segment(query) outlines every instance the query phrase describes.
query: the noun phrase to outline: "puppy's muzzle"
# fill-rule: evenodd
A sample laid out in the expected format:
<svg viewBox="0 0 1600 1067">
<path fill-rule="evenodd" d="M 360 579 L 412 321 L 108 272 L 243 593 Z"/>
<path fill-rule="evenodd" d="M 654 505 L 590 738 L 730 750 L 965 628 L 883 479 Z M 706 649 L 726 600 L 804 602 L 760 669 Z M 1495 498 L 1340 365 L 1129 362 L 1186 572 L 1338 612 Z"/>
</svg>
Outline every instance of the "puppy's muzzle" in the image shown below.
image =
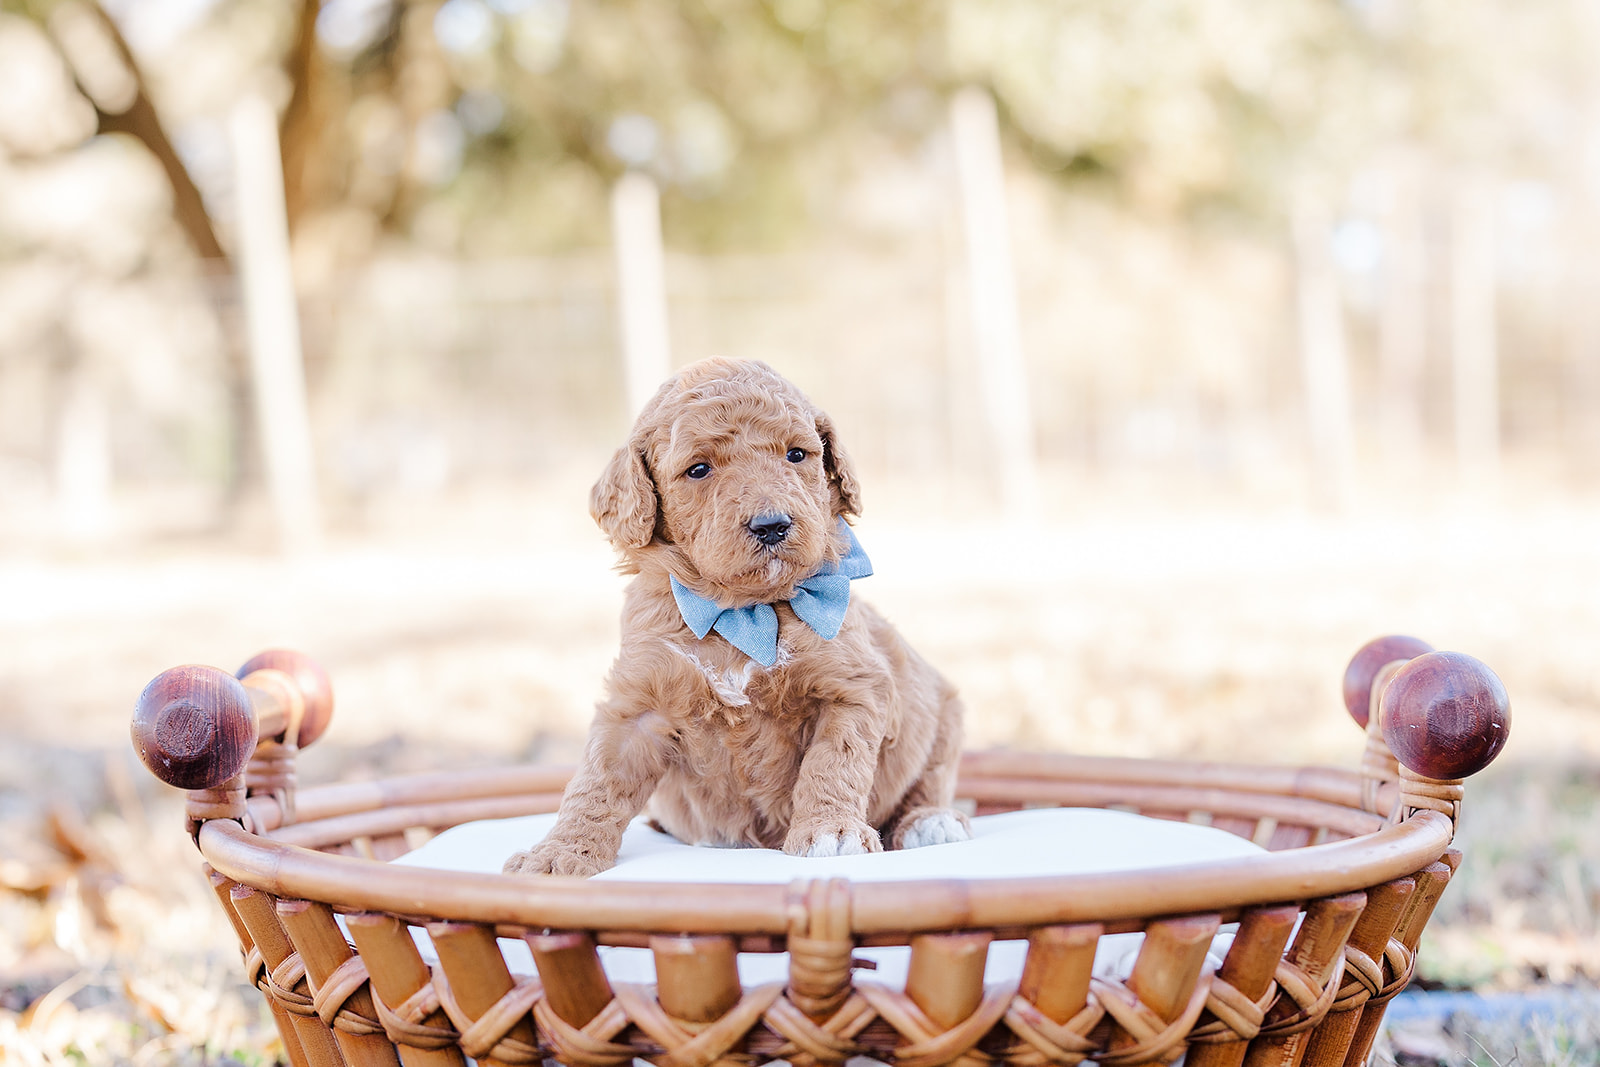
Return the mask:
<svg viewBox="0 0 1600 1067">
<path fill-rule="evenodd" d="M 785 540 L 792 526 L 792 520 L 789 515 L 782 513 L 765 513 L 752 518 L 746 525 L 747 529 L 762 545 L 770 547 L 778 544 Z"/>
</svg>

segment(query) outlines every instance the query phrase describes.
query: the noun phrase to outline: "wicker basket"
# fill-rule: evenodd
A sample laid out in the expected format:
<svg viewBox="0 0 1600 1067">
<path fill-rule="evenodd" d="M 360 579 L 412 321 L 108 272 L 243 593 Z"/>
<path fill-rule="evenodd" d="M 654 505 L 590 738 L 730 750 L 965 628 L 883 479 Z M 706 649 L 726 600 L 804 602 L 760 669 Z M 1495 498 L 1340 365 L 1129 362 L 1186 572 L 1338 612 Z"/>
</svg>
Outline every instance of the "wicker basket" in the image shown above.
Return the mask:
<svg viewBox="0 0 1600 1067">
<path fill-rule="evenodd" d="M 804 1067 L 863 1055 L 910 1067 L 1162 1062 L 1186 1053 L 1189 1067 L 1365 1063 L 1388 1000 L 1409 982 L 1421 933 L 1461 856 L 1450 847 L 1464 778 L 1488 763 L 1504 743 L 1509 709 L 1499 679 L 1474 659 L 1389 637 L 1364 647 L 1346 673 L 1346 702 L 1370 738 L 1360 771 L 979 752 L 964 758 L 960 791 L 981 813 L 1042 805 L 1112 807 L 1220 827 L 1267 847 L 1263 855 L 1134 873 L 864 884 L 826 878 L 778 886 L 703 886 L 464 874 L 385 864 L 432 832 L 470 820 L 555 810 L 569 770 L 540 768 L 426 776 L 295 790 L 293 754 L 325 730 L 332 703 L 325 675 L 303 655 L 263 652 L 234 676 L 203 666 L 169 670 L 146 688 L 134 720 L 134 743 L 155 774 L 189 792 L 189 822 L 219 899 L 239 935 L 250 979 L 267 997 L 292 1064 L 533 1064 L 549 1058 L 576 1067 L 619 1067 L 640 1056 L 662 1067 L 789 1061 Z M 910 946 L 905 988 L 852 980 L 853 950 L 878 945 Z M 608 981 L 597 945 L 650 948 L 658 977 L 653 987 Z M 1145 936 L 1125 980 L 1091 973 L 1099 937 L 1138 930 Z M 1026 939 L 1027 957 L 1019 981 L 984 987 L 985 954 L 997 939 Z M 742 988 L 737 952 L 789 952 L 789 980 Z M 522 938 L 532 951 L 538 976 L 513 976 L 496 938 Z M 1206 962 L 1220 924 L 1239 924 L 1220 968 Z M 425 926 L 439 957 L 425 963 L 409 931 Z"/>
</svg>

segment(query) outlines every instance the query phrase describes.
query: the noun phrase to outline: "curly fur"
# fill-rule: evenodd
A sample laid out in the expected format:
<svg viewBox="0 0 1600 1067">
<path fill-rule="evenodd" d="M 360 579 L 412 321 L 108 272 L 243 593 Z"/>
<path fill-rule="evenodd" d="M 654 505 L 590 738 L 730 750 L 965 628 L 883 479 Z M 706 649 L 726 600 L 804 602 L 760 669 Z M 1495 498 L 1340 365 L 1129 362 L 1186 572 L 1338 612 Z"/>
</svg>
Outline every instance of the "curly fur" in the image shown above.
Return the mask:
<svg viewBox="0 0 1600 1067">
<path fill-rule="evenodd" d="M 853 595 L 842 629 L 832 641 L 820 638 L 783 603 L 825 561 L 838 561 L 849 549 L 837 520 L 860 512 L 860 488 L 830 420 L 792 385 L 759 361 L 708 360 L 690 366 L 661 386 L 591 492 L 591 514 L 621 554 L 621 569 L 636 576 L 625 593 L 621 647 L 590 732 L 582 765 L 566 790 L 555 827 L 544 842 L 507 860 L 506 872 L 591 875 L 613 865 L 624 827 L 649 802 L 652 816 L 666 831 L 690 843 L 781 848 L 790 854 L 836 855 L 960 839 L 969 832 L 965 818 L 950 808 L 961 737 L 961 707 L 954 690 L 880 615 Z M 698 640 L 682 620 L 670 590 L 669 575 L 723 606 L 775 603 L 779 621 L 779 659 L 765 669 L 713 632 Z M 763 545 L 746 527 L 753 517 L 776 511 L 791 516 L 789 535 L 776 545 Z M 712 468 L 699 479 L 687 475 L 699 463 Z"/>
</svg>

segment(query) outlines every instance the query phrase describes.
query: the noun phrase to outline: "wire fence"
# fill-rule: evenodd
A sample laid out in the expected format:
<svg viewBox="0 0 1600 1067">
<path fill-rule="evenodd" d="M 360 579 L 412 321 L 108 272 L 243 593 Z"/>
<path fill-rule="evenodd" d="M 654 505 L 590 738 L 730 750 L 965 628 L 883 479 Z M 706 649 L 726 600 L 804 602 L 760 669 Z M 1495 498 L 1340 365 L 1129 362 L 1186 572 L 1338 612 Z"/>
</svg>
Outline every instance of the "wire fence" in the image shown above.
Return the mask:
<svg viewBox="0 0 1600 1067">
<path fill-rule="evenodd" d="M 1311 428 L 1318 390 L 1307 388 L 1305 252 L 1252 238 L 1150 228 L 1092 206 L 1067 212 L 1028 192 L 1013 197 L 1017 292 L 1037 460 L 1046 474 L 1184 492 L 1195 490 L 1313 502 L 1319 473 Z M 613 263 L 605 249 L 553 258 L 466 261 L 402 254 L 380 257 L 300 298 L 319 491 L 333 508 L 387 494 L 438 494 L 466 484 L 537 480 L 558 468 L 597 463 L 620 442 L 629 422 Z M 186 495 L 194 524 L 216 524 L 253 475 L 247 398 L 236 395 L 241 345 L 235 289 L 228 279 L 136 275 L 113 280 L 25 261 L 8 268 L 32 296 L 0 331 L 0 494 L 9 502 L 7 530 L 60 523 L 78 500 L 80 526 L 97 522 L 93 500 Z M 984 501 L 998 462 L 982 413 L 968 280 L 959 240 L 932 226 L 886 241 L 779 256 L 666 256 L 665 271 L 673 363 L 719 354 L 765 359 L 802 384 L 838 421 L 856 461 L 874 477 L 935 498 Z M 1344 414 L 1356 482 L 1402 490 L 1460 480 L 1458 334 L 1449 218 L 1424 217 L 1421 278 L 1400 276 L 1397 247 L 1356 219 L 1335 217 L 1324 232 L 1337 352 L 1349 399 Z M 1492 432 L 1519 479 L 1529 470 L 1561 491 L 1588 491 L 1600 473 L 1600 326 L 1585 279 L 1593 272 L 1577 237 L 1552 221 L 1530 227 L 1513 189 L 1500 198 L 1485 320 L 1496 388 Z M 1407 370 L 1396 376 L 1395 330 L 1410 329 Z"/>
</svg>

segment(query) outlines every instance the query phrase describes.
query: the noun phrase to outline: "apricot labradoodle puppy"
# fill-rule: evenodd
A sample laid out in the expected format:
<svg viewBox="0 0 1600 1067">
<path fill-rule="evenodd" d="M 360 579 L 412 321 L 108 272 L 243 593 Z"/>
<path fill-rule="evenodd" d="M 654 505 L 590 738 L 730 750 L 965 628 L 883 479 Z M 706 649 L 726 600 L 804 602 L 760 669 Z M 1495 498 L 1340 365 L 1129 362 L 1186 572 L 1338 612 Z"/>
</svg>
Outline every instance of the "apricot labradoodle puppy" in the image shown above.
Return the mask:
<svg viewBox="0 0 1600 1067">
<path fill-rule="evenodd" d="M 507 860 L 506 872 L 590 875 L 613 865 L 626 824 L 647 805 L 658 825 L 683 841 L 705 845 L 770 847 L 806 857 L 854 854 L 967 839 L 969 823 L 951 807 L 961 735 L 961 706 L 953 688 L 874 610 L 851 596 L 850 580 L 871 574 L 870 564 L 845 519 L 860 510 L 858 484 L 829 419 L 795 387 L 762 363 L 716 359 L 694 364 L 662 385 L 592 491 L 591 513 L 621 554 L 622 571 L 637 575 L 626 590 L 620 651 L 589 734 L 582 766 L 567 787 L 554 828 L 542 843 Z"/>
</svg>

